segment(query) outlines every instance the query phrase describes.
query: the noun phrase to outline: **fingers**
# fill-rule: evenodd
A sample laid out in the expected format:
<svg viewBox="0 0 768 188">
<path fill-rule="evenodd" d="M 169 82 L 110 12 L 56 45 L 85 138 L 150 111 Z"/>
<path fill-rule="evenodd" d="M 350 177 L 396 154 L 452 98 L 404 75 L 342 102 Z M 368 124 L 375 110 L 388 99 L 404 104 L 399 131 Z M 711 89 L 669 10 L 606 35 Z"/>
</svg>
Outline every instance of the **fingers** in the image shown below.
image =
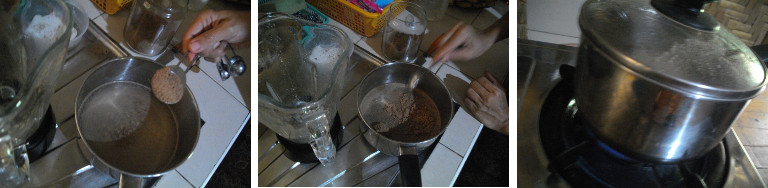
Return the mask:
<svg viewBox="0 0 768 188">
<path fill-rule="evenodd" d="M 482 77 L 470 83 L 470 88 L 479 95 L 482 99 L 481 101 L 485 104 L 491 96 L 490 91 L 481 83 L 484 78 Z M 487 79 L 484 81 L 487 82 Z"/>
<path fill-rule="evenodd" d="M 206 31 L 199 35 L 195 37 L 191 40 L 189 45 L 191 53 L 198 53 L 203 52 L 209 49 L 214 49 L 220 46 L 221 41 L 226 40 L 233 37 L 233 32 L 225 25 L 220 26 L 215 26 L 211 29 Z"/>
<path fill-rule="evenodd" d="M 436 50 L 439 45 L 440 45 L 442 40 L 445 35 L 446 34 L 442 34 L 436 38 L 425 53 L 430 54 Z"/>
<path fill-rule="evenodd" d="M 467 90 L 466 94 L 467 98 L 475 102 L 476 105 L 482 106 L 484 102 L 483 98 L 481 97 L 475 89 L 471 88 Z"/>
<path fill-rule="evenodd" d="M 464 32 L 467 28 L 467 24 L 459 23 L 446 34 L 443 38 L 444 42 L 442 43 L 441 47 L 436 50 L 434 56 L 440 63 L 450 60 L 447 58 L 448 54 L 453 52 L 460 46 L 465 43 L 467 38 Z"/>
<path fill-rule="evenodd" d="M 489 93 L 487 94 L 490 98 L 491 95 L 497 95 L 499 90 L 499 88 L 497 88 L 495 84 L 493 84 L 490 80 L 485 77 L 481 77 L 477 80 L 479 84 L 480 85 Z"/>
<path fill-rule="evenodd" d="M 215 63 L 220 62 L 222 58 L 226 55 L 226 51 L 227 47 L 225 43 L 220 43 L 216 48 L 207 50 L 203 52 L 200 53 L 204 58 L 207 61 Z"/>
<path fill-rule="evenodd" d="M 495 76 L 494 76 L 487 71 L 485 71 L 485 74 L 484 72 L 486 78 L 490 79 L 488 80 L 490 81 L 494 84 L 495 84 L 499 83 Z"/>
<path fill-rule="evenodd" d="M 200 12 L 187 30 L 183 36 L 182 41 L 182 51 L 187 53 L 190 49 L 190 43 L 193 38 L 203 32 L 206 28 L 210 26 L 213 21 L 218 19 L 217 14 L 210 10 L 205 10 Z"/>
<path fill-rule="evenodd" d="M 443 34 L 435 40 L 438 42 L 437 47 L 432 54 L 435 65 L 433 66 L 438 66 L 445 62 L 447 52 L 453 51 L 453 48 L 450 47 L 446 44 L 452 37 L 453 39 L 456 34 L 458 30 L 466 25 L 462 22 L 460 22 L 455 25 L 447 32 Z"/>
<path fill-rule="evenodd" d="M 476 103 L 468 98 L 465 98 L 464 100 L 465 106 L 466 104 L 470 111 L 471 112 L 475 112 L 477 109 L 477 104 L 474 104 Z"/>
</svg>

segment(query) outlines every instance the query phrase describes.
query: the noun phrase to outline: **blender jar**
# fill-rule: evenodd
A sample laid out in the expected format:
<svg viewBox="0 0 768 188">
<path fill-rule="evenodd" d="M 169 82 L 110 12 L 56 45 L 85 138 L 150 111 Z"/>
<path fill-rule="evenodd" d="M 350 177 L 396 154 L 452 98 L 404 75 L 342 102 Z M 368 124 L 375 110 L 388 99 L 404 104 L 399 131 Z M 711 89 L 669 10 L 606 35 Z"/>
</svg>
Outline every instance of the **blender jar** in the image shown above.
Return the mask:
<svg viewBox="0 0 768 188">
<path fill-rule="evenodd" d="M 351 41 L 345 33 L 337 27 L 305 21 L 282 13 L 268 13 L 259 15 L 258 64 L 259 121 L 282 137 L 296 143 L 309 143 L 316 156 L 323 165 L 329 164 L 335 155 L 335 149 L 329 134 L 330 125 L 337 111 L 336 109 L 341 97 L 342 84 L 353 48 Z"/>
<path fill-rule="evenodd" d="M 26 0 L 24 4 L 18 9 L 20 0 L 0 5 L 0 51 L 0 83 L 0 187 L 11 187 L 20 186 L 29 181 L 26 169 L 28 165 L 24 143 L 33 132 L 39 127 L 54 91 L 55 86 L 67 49 L 71 33 L 71 28 L 73 23 L 70 10 L 63 0 Z"/>
<path fill-rule="evenodd" d="M 163 52 L 172 39 L 175 33 L 182 22 L 186 12 L 188 0 L 135 0 L 132 10 L 124 29 L 124 38 L 127 45 L 131 50 L 140 54 L 148 56 L 154 56 Z"/>
</svg>

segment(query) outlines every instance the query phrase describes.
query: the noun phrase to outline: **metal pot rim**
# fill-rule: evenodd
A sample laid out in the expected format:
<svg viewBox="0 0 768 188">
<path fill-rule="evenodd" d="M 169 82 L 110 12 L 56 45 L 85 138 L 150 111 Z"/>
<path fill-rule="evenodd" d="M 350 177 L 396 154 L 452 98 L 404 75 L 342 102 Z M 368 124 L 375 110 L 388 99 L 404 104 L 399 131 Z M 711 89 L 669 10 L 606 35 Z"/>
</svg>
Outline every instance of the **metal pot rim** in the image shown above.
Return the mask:
<svg viewBox="0 0 768 188">
<path fill-rule="evenodd" d="M 178 163 L 167 170 L 161 172 L 150 174 L 141 174 L 130 172 L 125 171 L 121 169 L 115 167 L 108 163 L 104 160 L 95 152 L 93 150 L 89 144 L 89 142 L 83 138 L 78 118 L 79 116 L 78 110 L 80 105 L 75 100 L 75 111 L 74 118 L 77 129 L 78 135 L 83 141 L 83 143 L 88 151 L 103 164 L 107 166 L 111 170 L 117 171 L 122 174 L 129 175 L 135 177 L 156 177 L 161 176 L 177 168 L 182 164 L 193 154 L 198 142 L 199 142 L 200 133 L 199 129 L 197 132 L 196 139 L 194 139 L 193 148 L 185 158 L 183 162 Z M 115 62 L 130 60 L 136 60 L 150 62 L 158 65 L 163 66 L 163 65 L 154 61 L 150 60 L 146 58 L 138 57 L 132 57 L 123 57 L 106 60 L 97 66 L 94 70 L 98 70 L 103 67 L 110 63 Z M 198 105 L 191 90 L 187 87 L 185 87 L 186 93 L 190 95 L 195 110 L 198 114 L 200 113 Z M 77 96 L 83 95 L 82 90 L 83 84 L 78 89 Z M 198 118 L 198 123 L 197 127 L 200 127 Z M 88 80 L 89 75 L 85 80 Z"/>
<path fill-rule="evenodd" d="M 398 146 L 409 145 L 414 145 L 425 144 L 433 141 L 440 136 L 446 131 L 448 126 L 454 115 L 454 107 L 452 104 L 451 107 L 449 117 L 447 122 L 444 122 L 445 126 L 443 126 L 440 132 L 434 136 L 429 139 L 417 142 L 407 142 L 395 140 L 385 136 L 376 131 L 371 127 L 369 123 L 364 117 L 361 110 L 360 104 L 360 98 L 364 97 L 364 94 L 358 91 L 358 99 L 356 102 L 358 103 L 357 107 L 358 115 L 367 129 L 374 132 L 374 134 L 378 135 L 383 138 L 390 142 L 398 144 Z M 400 63 L 392 62 L 379 66 L 372 70 L 362 79 L 361 83 L 367 79 L 368 79 L 372 72 L 381 69 L 385 67 L 401 64 L 404 66 L 411 66 L 415 69 L 425 69 L 420 66 L 408 63 Z M 426 68 L 426 73 L 429 72 L 429 75 L 433 76 L 439 80 L 442 87 L 449 97 L 451 99 L 453 99 L 450 92 L 444 82 L 434 73 Z"/>
</svg>

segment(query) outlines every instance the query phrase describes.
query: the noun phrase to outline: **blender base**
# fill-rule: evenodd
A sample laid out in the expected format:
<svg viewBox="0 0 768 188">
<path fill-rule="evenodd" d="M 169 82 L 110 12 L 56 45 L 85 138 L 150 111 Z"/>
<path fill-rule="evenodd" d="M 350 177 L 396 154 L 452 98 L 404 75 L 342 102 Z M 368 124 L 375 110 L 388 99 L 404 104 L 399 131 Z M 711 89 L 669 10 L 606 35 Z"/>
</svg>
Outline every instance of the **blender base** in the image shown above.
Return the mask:
<svg viewBox="0 0 768 188">
<path fill-rule="evenodd" d="M 286 149 L 285 156 L 293 161 L 303 163 L 312 163 L 319 162 L 314 153 L 309 143 L 299 143 L 293 142 L 277 134 L 277 138 L 280 144 L 282 144 Z M 333 143 L 337 150 L 340 148 L 340 143 L 342 139 L 343 135 L 343 127 L 338 113 L 337 112 L 331 125 L 330 132 Z"/>
<path fill-rule="evenodd" d="M 52 142 L 55 135 L 57 125 L 56 124 L 56 120 L 51 106 L 49 105 L 45 114 L 37 130 L 28 138 L 26 143 L 27 151 L 28 158 L 30 163 L 35 161 L 41 157 L 48 149 Z"/>
</svg>

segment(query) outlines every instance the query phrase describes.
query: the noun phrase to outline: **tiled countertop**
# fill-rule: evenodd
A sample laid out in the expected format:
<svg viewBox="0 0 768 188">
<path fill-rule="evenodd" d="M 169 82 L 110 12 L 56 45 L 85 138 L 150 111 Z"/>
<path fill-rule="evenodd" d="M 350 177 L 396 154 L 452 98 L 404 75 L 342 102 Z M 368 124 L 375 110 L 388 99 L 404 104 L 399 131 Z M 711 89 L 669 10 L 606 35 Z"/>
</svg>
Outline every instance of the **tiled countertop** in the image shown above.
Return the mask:
<svg viewBox="0 0 768 188">
<path fill-rule="evenodd" d="M 164 175 L 158 183 L 156 187 L 204 187 L 231 146 L 250 117 L 249 103 L 250 99 L 250 76 L 248 72 L 243 76 L 222 81 L 218 75 L 216 64 L 202 60 L 199 70 L 194 69 L 187 73 L 187 83 L 197 102 L 201 118 L 206 122 L 201 130 L 200 137 L 191 157 L 176 169 Z M 74 126 L 74 109 L 67 107 L 73 105 L 77 91 L 82 83 L 96 64 L 82 70 L 84 74 L 77 76 L 68 75 L 71 80 L 59 81 L 63 84 L 58 88 L 52 99 L 52 104 L 60 129 L 67 130 Z M 68 0 L 85 12 L 88 17 L 92 21 L 112 39 L 121 45 L 123 49 L 128 49 L 123 42 L 123 28 L 131 10 L 123 10 L 114 15 L 107 15 L 92 4 L 90 0 Z M 184 21 L 176 34 L 176 40 L 180 37 L 196 16 L 198 12 L 188 12 Z M 171 56 L 160 55 L 153 57 L 140 56 L 128 50 L 130 55 L 148 58 L 163 64 L 179 62 Z M 245 61 L 250 63 L 250 49 L 236 49 L 236 53 L 244 57 Z M 216 9 L 229 8 L 215 1 L 211 1 L 206 8 Z"/>
<path fill-rule="evenodd" d="M 482 127 L 481 123 L 474 118 L 462 107 L 456 113 L 453 119 L 422 168 L 422 180 L 424 186 L 449 186 L 453 185 L 477 138 Z M 271 156 L 267 152 L 273 143 L 265 143 L 266 139 L 274 142 L 274 133 L 260 126 L 259 131 L 266 131 L 266 134 L 259 133 L 259 186 L 322 186 L 326 185 L 357 186 L 387 186 L 368 184 L 374 179 L 381 178 L 381 174 L 396 174 L 397 164 L 369 177 L 364 173 L 369 179 L 362 182 L 349 182 L 341 176 L 349 176 L 349 171 L 336 172 L 330 168 L 312 164 L 293 165 L 291 169 L 279 170 L 283 175 L 268 174 L 277 163 L 294 164 L 285 157 Z M 493 45 L 486 53 L 472 61 L 464 62 L 450 62 L 432 70 L 444 81 L 456 102 L 463 105 L 464 93 L 473 79 L 480 76 L 486 71 L 503 80 L 508 78 L 509 54 L 509 46 L 508 39 Z M 495 8 L 466 10 L 449 6 L 444 18 L 435 22 L 428 22 L 428 30 L 419 49 L 423 52 L 441 34 L 448 31 L 452 26 L 460 21 L 468 23 L 477 28 L 482 29 L 492 24 L 509 8 L 503 3 L 498 3 Z M 330 19 L 328 24 L 341 28 L 358 47 L 381 59 L 381 33 L 369 37 L 364 37 L 335 20 Z M 305 180 L 314 178 L 298 178 L 298 180 L 282 180 L 293 176 L 294 171 L 302 171 L 295 173 L 328 172 L 331 179 L 326 182 L 313 183 Z M 346 109 L 339 107 L 342 122 L 347 128 L 359 126 L 360 122 L 356 117 L 357 113 L 356 109 Z M 353 87 L 341 100 L 340 106 L 355 105 L 357 87 Z M 380 158 L 374 153 L 368 157 Z M 353 145 L 357 141 L 353 139 L 349 144 Z M 376 150 L 371 146 L 366 145 L 368 149 Z M 343 147 L 338 153 L 346 152 Z"/>
</svg>

